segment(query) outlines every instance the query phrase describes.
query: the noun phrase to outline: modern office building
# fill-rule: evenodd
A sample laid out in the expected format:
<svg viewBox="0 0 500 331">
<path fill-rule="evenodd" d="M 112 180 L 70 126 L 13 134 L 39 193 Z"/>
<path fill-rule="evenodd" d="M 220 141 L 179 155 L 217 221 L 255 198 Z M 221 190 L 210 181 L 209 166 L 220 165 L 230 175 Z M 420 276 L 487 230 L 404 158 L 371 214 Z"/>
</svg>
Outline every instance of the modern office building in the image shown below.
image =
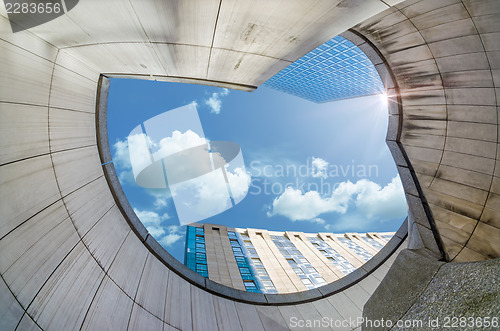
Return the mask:
<svg viewBox="0 0 500 331">
<path fill-rule="evenodd" d="M 193 223 L 187 227 L 185 254 L 185 265 L 202 276 L 221 284 L 250 292 L 265 293 L 289 293 L 316 288 L 339 279 L 352 272 L 376 255 L 393 236 L 392 232 L 362 234 L 356 233 L 335 234 L 329 233 L 278 232 L 259 229 L 250 229 L 231 228 L 221 225 Z"/>
<path fill-rule="evenodd" d="M 385 89 L 381 79 L 374 65 L 363 51 L 352 42 L 340 36 L 336 36 L 297 60 L 275 75 L 262 85 L 318 103 L 324 103 L 344 99 L 384 93 Z"/>
</svg>

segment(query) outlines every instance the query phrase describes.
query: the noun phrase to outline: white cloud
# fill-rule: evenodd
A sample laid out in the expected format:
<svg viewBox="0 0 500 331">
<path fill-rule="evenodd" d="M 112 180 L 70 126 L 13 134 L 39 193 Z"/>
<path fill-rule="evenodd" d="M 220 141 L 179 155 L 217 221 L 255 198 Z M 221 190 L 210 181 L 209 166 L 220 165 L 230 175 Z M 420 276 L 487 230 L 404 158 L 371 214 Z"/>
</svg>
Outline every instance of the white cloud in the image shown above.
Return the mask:
<svg viewBox="0 0 500 331">
<path fill-rule="evenodd" d="M 154 159 L 158 160 L 172 154 L 194 147 L 206 144 L 208 142 L 206 138 L 201 137 L 196 133 L 191 130 L 187 130 L 186 132 L 182 133 L 177 130 L 173 131 L 171 136 L 161 139 L 158 144 L 152 142 L 153 148 L 154 150 L 158 150 L 153 154 Z"/>
<path fill-rule="evenodd" d="M 206 100 L 205 99 L 205 104 L 211 108 L 211 113 L 219 114 L 221 110 L 222 106 L 221 96 L 226 96 L 229 94 L 229 90 L 226 88 L 222 88 L 224 89 L 220 92 L 214 92 L 210 98 Z"/>
<path fill-rule="evenodd" d="M 221 171 L 220 175 L 214 176 L 206 176 L 203 178 L 199 177 L 194 183 L 196 186 L 196 192 L 194 196 L 197 200 L 191 199 L 194 205 L 193 208 L 196 208 L 200 214 L 209 214 L 214 212 L 214 210 L 225 209 L 229 198 L 227 185 L 223 177 Z M 234 172 L 226 171 L 227 176 L 233 199 L 239 201 L 244 198 L 248 191 L 251 179 L 250 175 L 243 168 L 236 168 Z"/>
<path fill-rule="evenodd" d="M 333 193 L 331 197 L 325 198 L 321 197 L 317 191 L 309 191 L 304 193 L 299 189 L 295 189 L 291 187 L 287 187 L 283 193 L 273 201 L 272 210 L 267 214 L 270 216 L 277 215 L 281 215 L 286 217 L 293 221 L 310 220 L 318 217 L 320 214 L 332 212 L 344 213 L 347 211 L 347 207 L 351 194 L 353 184 L 349 182 L 341 184 Z"/>
<path fill-rule="evenodd" d="M 383 219 L 387 219 L 404 216 L 407 212 L 407 205 L 400 177 L 397 176 L 392 179 L 392 181 L 383 188 L 379 185 L 373 182 L 367 181 L 362 190 L 357 197 L 356 204 L 357 208 L 365 215 L 370 218 L 377 217 Z"/>
<path fill-rule="evenodd" d="M 152 161 L 150 151 L 153 151 L 153 156 L 154 160 L 159 160 L 169 155 L 194 147 L 207 144 L 208 140 L 200 136 L 196 133 L 189 129 L 183 133 L 177 130 L 173 131 L 171 136 L 163 138 L 158 142 L 156 142 L 148 136 L 142 133 L 137 133 L 129 135 L 126 140 L 119 140 L 113 145 L 114 151 L 114 155 L 113 160 L 116 167 L 118 176 L 121 182 L 127 182 L 134 183 L 136 178 L 142 170 L 151 165 Z M 154 205 L 158 208 L 166 206 L 166 202 L 164 198 L 159 199 L 155 196 L 157 200 Z M 139 184 L 140 186 L 152 178 L 143 176 Z M 148 183 L 146 186 L 152 184 Z"/>
<path fill-rule="evenodd" d="M 117 173 L 119 179 L 121 183 L 135 183 L 135 181 L 130 160 L 129 153 L 128 144 L 127 140 L 118 140 L 113 146 L 115 152 L 113 159 Z M 146 192 L 155 198 L 153 204 L 156 210 L 160 210 L 168 206 L 168 200 L 172 197 L 166 189 L 147 189 Z"/>
<path fill-rule="evenodd" d="M 246 172 L 244 168 L 237 168 L 232 172 L 228 171 L 226 172 L 233 199 L 237 202 L 241 201 L 246 195 L 248 191 L 251 182 L 251 178 L 250 173 Z"/>
<path fill-rule="evenodd" d="M 178 217 L 181 224 L 185 224 L 201 220 L 217 214 L 231 207 L 230 199 L 225 180 L 221 171 L 209 173 L 181 183 L 172 185 L 171 190 Z"/>
<path fill-rule="evenodd" d="M 168 218 L 168 215 L 166 214 L 160 216 L 158 213 L 151 211 L 141 211 L 135 208 L 134 207 L 134 211 L 143 224 L 146 228 L 149 233 L 155 238 L 162 237 L 165 233 L 165 231 L 161 224 L 164 220 Z"/>
<path fill-rule="evenodd" d="M 121 183 L 134 183 L 134 177 L 132 171 L 129 154 L 128 144 L 127 140 L 117 140 L 112 146 L 114 150 L 113 159 L 113 163 L 119 179 Z"/>
<path fill-rule="evenodd" d="M 159 241 L 160 244 L 165 247 L 171 246 L 183 237 L 182 235 L 176 233 L 172 233 L 165 236 L 160 240 Z"/>
<path fill-rule="evenodd" d="M 144 210 L 144 211 L 139 210 L 135 208 L 134 207 L 134 211 L 143 224 L 147 227 L 150 226 L 159 226 L 165 220 L 169 218 L 168 214 L 164 213 L 163 215 L 159 215 L 159 214 L 153 211 Z"/>
<path fill-rule="evenodd" d="M 134 175 L 137 176 L 140 172 L 151 164 L 151 156 L 149 150 L 150 147 L 154 145 L 154 144 L 150 137 L 143 133 L 135 133 L 131 134 L 127 137 L 128 145 L 129 157 L 129 161 L 131 164 Z"/>
<path fill-rule="evenodd" d="M 163 237 L 163 238 L 159 240 L 159 242 L 162 246 L 167 247 L 172 245 L 178 241 L 184 236 L 181 232 L 181 227 L 179 226 L 171 225 L 166 228 L 166 231 L 169 233 Z"/>
<path fill-rule="evenodd" d="M 225 180 L 223 172 L 219 169 L 218 171 L 214 171 L 187 181 L 170 186 L 178 217 L 181 224 L 185 224 L 198 221 L 220 213 L 232 207 L 228 186 Z M 236 168 L 234 172 L 226 171 L 228 180 L 235 203 L 241 201 L 247 194 L 250 182 L 250 175 L 242 168 Z"/>
<path fill-rule="evenodd" d="M 170 217 L 165 213 L 161 215 L 153 211 L 143 210 L 142 211 L 135 208 L 134 207 L 134 211 L 138 217 L 144 225 L 149 233 L 162 245 L 165 247 L 171 246 L 183 237 L 182 228 L 176 225 L 167 225 L 161 224 Z"/>
<path fill-rule="evenodd" d="M 321 218 L 314 218 L 310 220 L 313 223 L 321 224 L 325 224 L 325 220 Z M 326 229 L 326 226 L 325 227 Z"/>
<path fill-rule="evenodd" d="M 157 211 L 162 209 L 168 206 L 168 201 L 171 197 L 171 195 L 169 191 L 165 189 L 146 189 L 146 192 L 152 196 L 154 198 L 153 205 Z"/>
<path fill-rule="evenodd" d="M 148 232 L 155 238 L 157 238 L 163 236 L 165 233 L 164 229 L 160 227 L 152 226 L 148 226 L 150 227 L 147 227 Z"/>
<path fill-rule="evenodd" d="M 327 172 L 329 163 L 323 159 L 321 158 L 312 157 L 311 165 L 312 167 L 311 172 L 312 177 L 318 177 L 327 178 Z"/>
<path fill-rule="evenodd" d="M 272 204 L 272 209 L 268 212 L 268 216 L 281 215 L 286 217 L 293 221 L 310 221 L 318 223 L 317 219 L 320 214 L 331 213 L 345 214 L 349 209 L 350 202 L 354 202 L 356 209 L 354 212 L 359 212 L 365 219 L 392 219 L 405 216 L 407 212 L 407 207 L 403 189 L 399 176 L 395 176 L 389 184 L 382 188 L 381 186 L 368 180 L 363 179 L 355 183 L 347 182 L 340 183 L 332 193 L 331 196 L 323 197 L 316 191 L 309 191 L 304 193 L 300 190 L 289 187 L 279 197 L 275 198 Z"/>
<path fill-rule="evenodd" d="M 113 146 L 115 151 L 113 159 L 114 165 L 126 169 L 130 169 L 131 167 L 130 159 L 129 155 L 128 142 L 125 140 L 117 140 L 115 144 Z"/>
</svg>

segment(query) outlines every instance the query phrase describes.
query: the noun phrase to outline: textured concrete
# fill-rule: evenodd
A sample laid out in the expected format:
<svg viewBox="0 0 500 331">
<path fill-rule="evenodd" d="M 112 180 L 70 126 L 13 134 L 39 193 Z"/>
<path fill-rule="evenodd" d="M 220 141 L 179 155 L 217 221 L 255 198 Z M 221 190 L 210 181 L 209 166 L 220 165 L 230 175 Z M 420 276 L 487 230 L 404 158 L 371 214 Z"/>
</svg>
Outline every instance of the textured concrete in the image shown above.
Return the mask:
<svg viewBox="0 0 500 331">
<path fill-rule="evenodd" d="M 338 292 L 309 303 L 242 307 L 206 291 L 196 281 L 188 282 L 169 267 L 175 261 L 153 265 L 147 232 L 129 231 L 119 248 L 105 253 L 106 246 L 86 247 L 100 238 L 86 237 L 95 227 L 114 228 L 107 216 L 119 209 L 122 213 L 112 220 L 127 228 L 122 205 L 118 206 L 106 185 L 113 185 L 103 172 L 89 117 L 96 109 L 99 74 L 139 75 L 175 81 L 188 81 L 251 90 L 306 52 L 352 26 L 378 48 L 383 66 L 377 67 L 385 78 L 390 71 L 396 80 L 388 93 L 399 105 L 390 104 L 391 123 L 404 125 L 389 131 L 389 145 L 398 165 L 408 168 L 417 192 L 406 192 L 422 201 L 412 213 L 427 217 L 416 221 L 423 233 L 436 235 L 449 261 L 474 261 L 498 257 L 500 201 L 498 154 L 498 110 L 500 57 L 498 39 L 500 6 L 497 0 L 393 1 L 366 0 L 318 1 L 311 5 L 302 1 L 181 1 L 81 1 L 71 12 L 45 24 L 13 34 L 2 2 L 0 9 L 0 222 L 1 264 L 1 328 L 24 330 L 57 329 L 204 329 L 231 328 L 236 321 L 225 318 L 236 310 L 242 330 L 249 324 L 240 314 L 258 316 L 264 329 L 291 329 L 291 318 L 355 318 L 361 316 L 362 301 L 388 271 L 395 258 L 391 256 L 368 278 L 360 279 L 356 289 Z M 434 307 L 436 291 L 424 296 L 409 313 L 432 313 L 418 307 Z M 451 264 L 449 274 L 461 272 L 474 273 L 475 265 Z M 443 287 L 447 280 L 437 277 L 430 290 Z M 167 285 L 157 279 L 158 271 L 168 275 Z M 150 282 L 159 286 L 154 296 L 146 285 Z M 492 289 L 490 278 L 475 278 Z M 462 305 L 453 301 L 442 313 Z M 161 309 L 162 296 L 165 300 L 163 315 Z M 31 225 L 44 231 L 30 231 Z M 401 281 L 412 277 L 403 273 Z M 436 247 L 424 247 L 432 252 Z"/>
<path fill-rule="evenodd" d="M 498 41 L 498 24 L 493 24 L 500 19 L 500 4 L 495 0 L 475 1 L 450 0 L 446 1 L 407 1 L 358 25 L 354 29 L 370 40 L 382 53 L 393 73 L 399 91 L 403 123 L 399 139 L 411 164 L 410 171 L 414 173 L 421 188 L 419 195 L 405 187 L 415 221 L 423 228 L 422 239 L 428 236 L 424 233 L 428 230 L 439 234 L 438 243 L 443 251 L 446 259 L 454 261 L 472 261 L 498 257 L 500 237 L 498 223 L 498 199 L 494 187 L 498 177 L 498 89 L 495 80 L 499 60 L 496 49 Z M 425 211 L 427 217 L 421 217 L 417 210 Z M 437 253 L 436 248 L 425 246 Z"/>
<path fill-rule="evenodd" d="M 402 321 L 421 319 L 425 321 L 432 321 L 439 320 L 442 326 L 445 321 L 444 317 L 457 317 L 470 321 L 471 317 L 477 320 L 473 323 L 461 329 L 466 330 L 475 330 L 481 328 L 477 321 L 478 316 L 484 320 L 497 318 L 500 310 L 500 276 L 500 259 L 481 262 L 449 264 L 443 265 L 428 286 L 408 312 L 402 317 Z M 495 329 L 493 325 L 484 329 Z M 432 330 L 432 326 L 421 329 Z"/>
<path fill-rule="evenodd" d="M 365 305 L 362 316 L 367 320 L 374 321 L 382 317 L 390 321 L 391 330 L 433 330 L 444 328 L 446 321 L 450 327 L 454 324 L 452 317 L 467 324 L 459 325 L 461 330 L 498 329 L 491 324 L 487 327 L 481 326 L 479 321 L 491 320 L 498 317 L 500 309 L 500 285 L 498 281 L 500 274 L 500 259 L 466 263 L 448 263 L 438 262 L 416 251 L 404 250 L 398 257 L 390 269 L 384 280 Z M 362 330 L 385 330 L 389 327 L 377 327 L 367 322 Z M 411 278 L 403 276 L 411 273 Z"/>
<path fill-rule="evenodd" d="M 444 263 L 430 260 L 413 251 L 405 250 L 399 255 L 381 284 L 376 290 L 371 298 L 365 305 L 363 312 L 363 317 L 374 320 L 380 317 L 390 320 L 394 323 L 400 319 L 418 298 L 423 290 L 429 283 L 438 270 Z M 409 274 L 413 277 L 404 277 Z"/>
</svg>

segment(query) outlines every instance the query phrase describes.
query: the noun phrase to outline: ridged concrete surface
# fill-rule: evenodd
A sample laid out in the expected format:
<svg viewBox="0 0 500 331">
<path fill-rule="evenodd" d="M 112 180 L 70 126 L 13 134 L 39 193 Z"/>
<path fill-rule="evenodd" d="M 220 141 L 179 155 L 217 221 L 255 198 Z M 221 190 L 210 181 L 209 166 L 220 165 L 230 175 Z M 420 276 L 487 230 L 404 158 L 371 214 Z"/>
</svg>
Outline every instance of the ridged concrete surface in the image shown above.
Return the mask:
<svg viewBox="0 0 500 331">
<path fill-rule="evenodd" d="M 498 152 L 499 140 L 500 70 L 500 2 L 495 0 L 472 0 L 412 1 L 404 2 L 356 26 L 355 30 L 367 37 L 383 54 L 394 74 L 400 89 L 403 121 L 401 141 L 416 173 L 424 195 L 428 203 L 449 259 L 453 261 L 472 261 L 500 257 L 500 156 Z M 423 223 L 422 233 L 429 228 Z"/>
</svg>

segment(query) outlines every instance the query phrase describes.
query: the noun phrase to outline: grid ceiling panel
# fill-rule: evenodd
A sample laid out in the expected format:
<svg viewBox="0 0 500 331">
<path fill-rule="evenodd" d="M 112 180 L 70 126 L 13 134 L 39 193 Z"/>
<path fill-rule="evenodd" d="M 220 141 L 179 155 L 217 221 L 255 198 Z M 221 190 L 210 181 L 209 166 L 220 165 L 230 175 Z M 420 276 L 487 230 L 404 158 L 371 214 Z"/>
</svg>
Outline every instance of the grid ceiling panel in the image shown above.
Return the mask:
<svg viewBox="0 0 500 331">
<path fill-rule="evenodd" d="M 384 86 L 374 66 L 361 49 L 343 37 L 337 36 L 305 55 L 269 79 L 264 85 L 268 87 L 318 103 L 322 103 L 351 98 L 383 93 Z"/>
</svg>

